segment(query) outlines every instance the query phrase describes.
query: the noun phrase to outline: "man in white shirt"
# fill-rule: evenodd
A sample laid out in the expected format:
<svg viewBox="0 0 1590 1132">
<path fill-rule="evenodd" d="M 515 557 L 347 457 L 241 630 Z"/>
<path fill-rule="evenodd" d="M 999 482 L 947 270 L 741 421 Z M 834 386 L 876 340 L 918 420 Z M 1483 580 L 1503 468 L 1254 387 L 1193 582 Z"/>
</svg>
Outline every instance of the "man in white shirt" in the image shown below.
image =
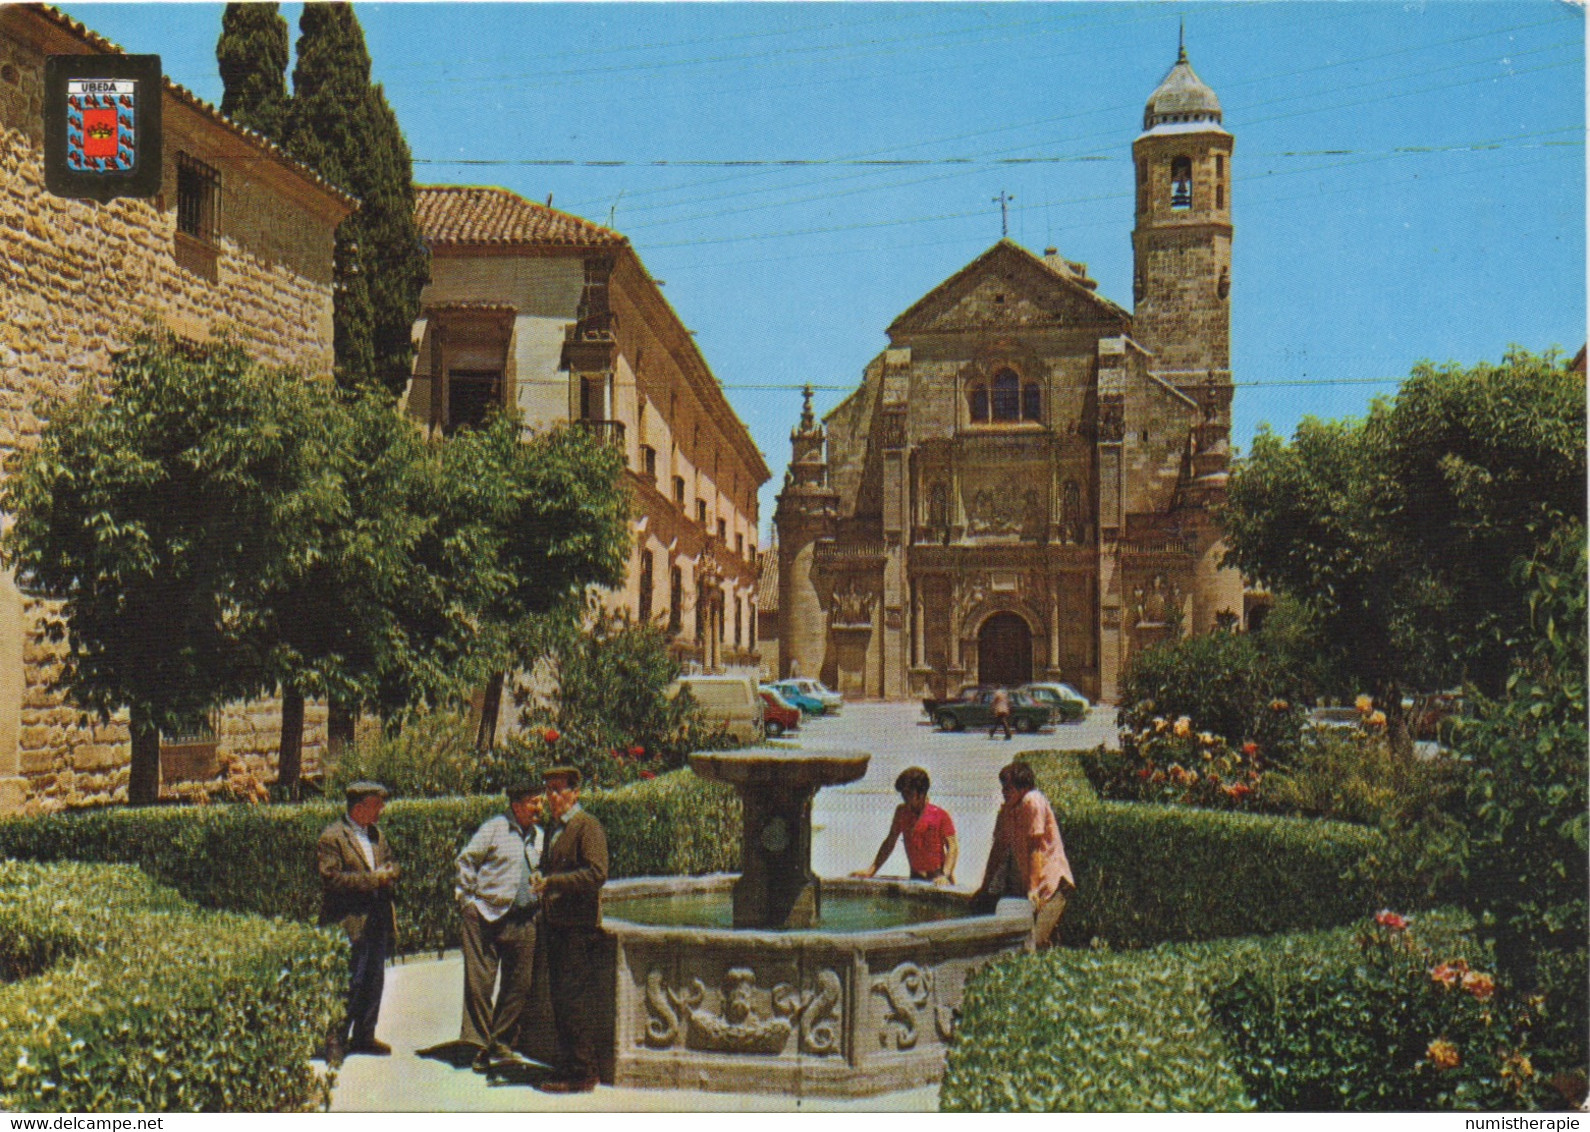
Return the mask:
<svg viewBox="0 0 1590 1132">
<path fill-rule="evenodd" d="M 473 1068 L 485 1073 L 495 1061 L 511 1060 L 520 1024 L 530 1001 L 540 898 L 533 885 L 539 874 L 543 837 L 539 824 L 543 800 L 534 784 L 527 781 L 510 785 L 507 791 L 508 810 L 485 821 L 458 855 L 456 895 L 463 920 L 462 938 L 465 978 L 461 1039 L 478 1048 Z M 493 1006 L 492 993 L 500 968 L 501 986 Z"/>
</svg>

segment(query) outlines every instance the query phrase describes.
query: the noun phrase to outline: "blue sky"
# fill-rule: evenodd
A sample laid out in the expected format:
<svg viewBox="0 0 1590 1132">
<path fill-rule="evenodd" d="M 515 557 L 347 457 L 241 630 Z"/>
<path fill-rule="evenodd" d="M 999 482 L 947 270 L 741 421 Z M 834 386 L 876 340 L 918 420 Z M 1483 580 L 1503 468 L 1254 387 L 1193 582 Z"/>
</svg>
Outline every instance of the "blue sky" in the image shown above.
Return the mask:
<svg viewBox="0 0 1590 1132">
<path fill-rule="evenodd" d="M 1010 236 L 1036 253 L 1049 244 L 1088 264 L 1104 295 L 1131 306 L 1132 145 L 1146 99 L 1173 62 L 1181 19 L 1193 68 L 1219 95 L 1234 138 L 1232 303 L 1235 443 L 1244 451 L 1261 421 L 1288 435 L 1302 415 L 1356 416 L 1419 360 L 1495 361 L 1509 344 L 1576 351 L 1586 337 L 1584 11 L 1554 1 L 1022 3 L 358 4 L 371 55 L 415 155 L 418 183 L 497 184 L 625 232 L 687 325 L 775 472 L 760 501 L 766 535 L 805 381 L 824 412 L 854 387 L 893 318 L 1000 238 L 999 193 L 1011 194 Z M 129 51 L 159 53 L 171 78 L 218 103 L 219 4 L 65 4 L 66 10 Z M 296 42 L 299 4 L 282 5 Z"/>
</svg>

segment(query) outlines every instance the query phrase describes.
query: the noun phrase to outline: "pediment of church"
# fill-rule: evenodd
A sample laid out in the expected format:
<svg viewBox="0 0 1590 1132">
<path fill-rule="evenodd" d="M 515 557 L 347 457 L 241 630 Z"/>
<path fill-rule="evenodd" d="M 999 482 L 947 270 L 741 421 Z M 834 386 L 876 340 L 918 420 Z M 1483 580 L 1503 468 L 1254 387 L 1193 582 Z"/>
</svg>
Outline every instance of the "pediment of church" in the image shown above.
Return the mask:
<svg viewBox="0 0 1590 1132">
<path fill-rule="evenodd" d="M 1104 324 L 1129 329 L 1131 315 L 1082 284 L 1065 266 L 1054 266 L 1008 240 L 1003 240 L 933 290 L 895 320 L 888 330 L 891 337 L 919 333 L 1014 331 Z"/>
</svg>

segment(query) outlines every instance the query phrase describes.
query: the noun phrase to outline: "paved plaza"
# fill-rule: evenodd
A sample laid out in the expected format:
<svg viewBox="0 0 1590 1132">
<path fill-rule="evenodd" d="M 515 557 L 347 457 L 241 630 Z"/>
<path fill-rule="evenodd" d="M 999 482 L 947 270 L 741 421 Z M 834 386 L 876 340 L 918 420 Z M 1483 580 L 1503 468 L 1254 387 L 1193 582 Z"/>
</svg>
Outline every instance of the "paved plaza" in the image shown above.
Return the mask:
<svg viewBox="0 0 1590 1132">
<path fill-rule="evenodd" d="M 866 776 L 852 784 L 821 790 L 814 803 L 812 865 L 820 877 L 841 876 L 870 863 L 898 801 L 892 782 L 910 764 L 925 767 L 932 780 L 931 798 L 953 815 L 961 841 L 958 886 L 971 889 L 979 882 L 999 801 L 996 771 L 1017 753 L 1026 750 L 1084 749 L 1115 740 L 1113 707 L 1095 707 L 1086 719 L 1033 735 L 990 740 L 985 732 L 942 733 L 930 726 L 918 703 L 863 703 L 847 705 L 840 716 L 809 721 L 788 741 L 806 750 L 860 750 L 872 755 Z M 332 1111 L 935 1111 L 938 1088 L 927 1087 L 860 1100 L 845 1100 L 600 1087 L 592 1095 L 552 1096 L 518 1083 L 491 1083 L 483 1076 L 417 1056 L 415 1051 L 457 1039 L 462 998 L 462 961 L 456 950 L 441 957 L 415 956 L 388 969 L 380 1034 L 396 1051 L 388 1058 L 352 1057 L 342 1066 L 333 1098 Z M 879 875 L 906 875 L 903 849 L 898 847 Z"/>
</svg>

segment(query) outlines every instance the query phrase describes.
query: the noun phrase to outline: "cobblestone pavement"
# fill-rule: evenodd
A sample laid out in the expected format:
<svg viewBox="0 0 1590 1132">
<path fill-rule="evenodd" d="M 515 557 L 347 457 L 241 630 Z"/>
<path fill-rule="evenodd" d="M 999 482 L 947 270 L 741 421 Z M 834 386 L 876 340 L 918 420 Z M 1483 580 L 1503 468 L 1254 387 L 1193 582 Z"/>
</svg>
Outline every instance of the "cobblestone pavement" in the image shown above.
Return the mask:
<svg viewBox="0 0 1590 1132">
<path fill-rule="evenodd" d="M 820 876 L 841 876 L 870 863 L 899 799 L 892 786 L 899 771 L 912 764 L 926 768 L 932 780 L 931 798 L 952 813 L 962 846 L 957 879 L 962 887 L 974 887 L 980 879 L 999 799 L 996 772 L 1020 750 L 1084 749 L 1115 740 L 1113 707 L 1096 708 L 1080 723 L 1061 725 L 1035 735 L 991 740 L 982 732 L 942 733 L 930 726 L 918 703 L 858 703 L 847 705 L 839 716 L 808 721 L 787 740 L 805 750 L 863 750 L 872 756 L 866 775 L 853 784 L 821 790 L 814 803 L 813 867 Z M 416 1056 L 415 1051 L 457 1038 L 462 996 L 462 963 L 457 951 L 443 957 L 415 956 L 388 969 L 379 1036 L 395 1048 L 391 1058 L 352 1057 L 343 1065 L 333 1097 L 332 1111 L 562 1111 L 897 1112 L 937 1110 L 936 1086 L 853 1101 L 601 1087 L 585 1096 L 551 1096 L 522 1084 L 491 1083 L 482 1075 Z M 904 850 L 898 847 L 882 873 L 905 876 Z"/>
</svg>

